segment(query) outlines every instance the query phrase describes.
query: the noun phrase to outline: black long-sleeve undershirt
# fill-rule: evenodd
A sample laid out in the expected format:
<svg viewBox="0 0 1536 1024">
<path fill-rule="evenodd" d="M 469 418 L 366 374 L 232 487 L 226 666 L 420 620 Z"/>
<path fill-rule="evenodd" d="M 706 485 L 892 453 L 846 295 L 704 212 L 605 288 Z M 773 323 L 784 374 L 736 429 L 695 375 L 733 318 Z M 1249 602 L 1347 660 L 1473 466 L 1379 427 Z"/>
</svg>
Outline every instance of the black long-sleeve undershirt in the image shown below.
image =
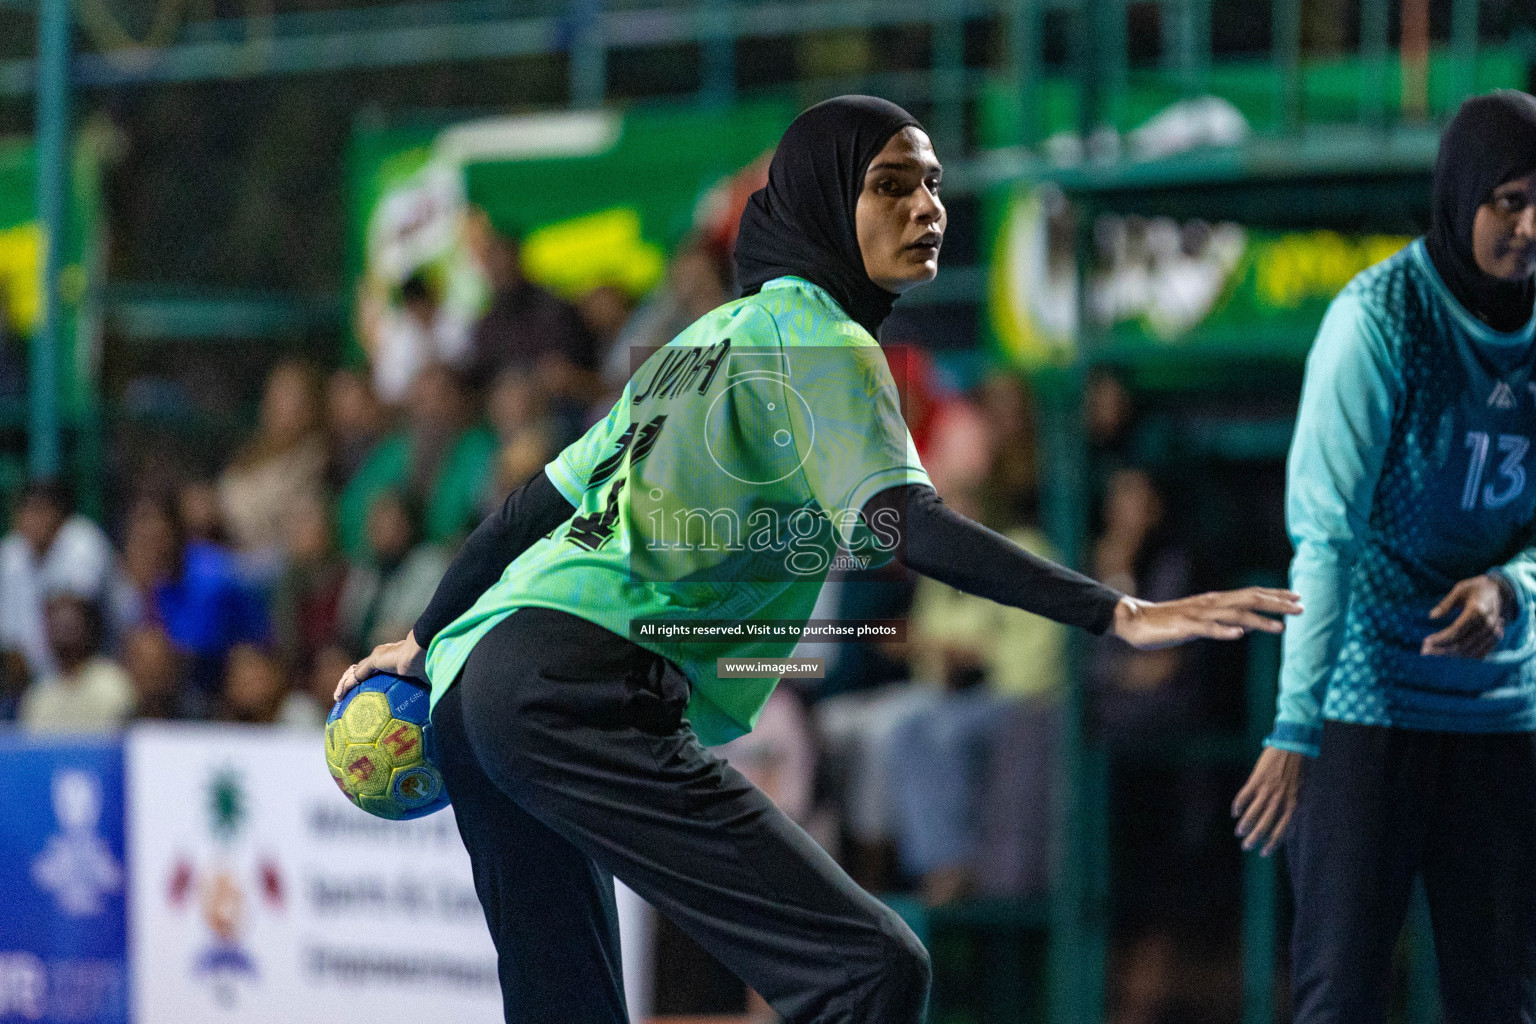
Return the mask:
<svg viewBox="0 0 1536 1024">
<path fill-rule="evenodd" d="M 931 485 L 907 485 L 890 488 L 875 495 L 863 508 L 867 522 L 882 508 L 896 515 L 896 534 L 903 542 L 896 555 L 911 570 L 966 592 L 1100 634 L 1108 629 L 1121 593 L 1086 576 L 1031 553 L 1005 537 L 949 508 Z"/>
<path fill-rule="evenodd" d="M 950 509 L 931 486 L 903 485 L 878 492 L 863 508 L 867 522 L 882 508 L 903 540 L 897 555 L 910 569 L 966 592 L 1102 634 L 1112 621 L 1115 606 L 1122 595 L 1092 579 L 1034 555 L 1013 542 Z M 424 648 L 440 630 L 466 611 L 522 551 L 573 516 L 575 509 L 541 470 L 508 497 L 501 508 L 483 521 L 462 545 L 412 632 Z"/>
<path fill-rule="evenodd" d="M 450 564 L 427 607 L 416 622 L 412 631 L 419 645 L 425 649 L 438 632 L 470 608 L 479 597 L 499 579 L 506 567 L 537 540 L 562 524 L 576 512 L 542 469 L 506 498 L 500 509 L 488 516 L 468 537 Z"/>
</svg>

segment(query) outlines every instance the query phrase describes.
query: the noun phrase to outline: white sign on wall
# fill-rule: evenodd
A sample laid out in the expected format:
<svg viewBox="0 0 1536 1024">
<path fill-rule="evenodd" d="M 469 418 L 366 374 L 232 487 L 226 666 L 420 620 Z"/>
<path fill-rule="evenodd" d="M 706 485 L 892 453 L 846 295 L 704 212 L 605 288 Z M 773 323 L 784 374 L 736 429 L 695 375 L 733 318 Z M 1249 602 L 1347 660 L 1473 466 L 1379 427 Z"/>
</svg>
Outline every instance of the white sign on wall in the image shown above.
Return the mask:
<svg viewBox="0 0 1536 1024">
<path fill-rule="evenodd" d="M 343 798 L 326 770 L 320 733 L 233 726 L 142 726 L 129 733 L 126 756 L 133 1019 L 139 1024 L 329 1024 L 361 1018 L 367 1006 L 388 1007 L 388 1017 L 493 1024 L 503 1019 L 495 955 L 450 808 L 412 822 L 375 819 Z M 638 901 L 620 889 L 621 924 L 628 938 L 636 934 Z M 626 968 L 650 959 L 629 944 Z M 645 996 L 630 985 L 631 1009 L 638 1013 Z"/>
</svg>

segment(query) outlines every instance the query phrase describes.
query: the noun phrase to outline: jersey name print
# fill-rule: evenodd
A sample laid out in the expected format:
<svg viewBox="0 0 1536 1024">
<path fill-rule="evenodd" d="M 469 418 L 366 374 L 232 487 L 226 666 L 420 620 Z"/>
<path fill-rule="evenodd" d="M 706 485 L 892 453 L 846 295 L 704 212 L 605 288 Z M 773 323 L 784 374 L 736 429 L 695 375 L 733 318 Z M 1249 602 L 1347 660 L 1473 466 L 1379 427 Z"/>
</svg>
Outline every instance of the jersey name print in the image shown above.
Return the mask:
<svg viewBox="0 0 1536 1024">
<path fill-rule="evenodd" d="M 683 348 L 664 348 L 660 361 L 647 361 L 646 366 L 654 366 L 648 381 L 635 390 L 631 401 L 637 405 L 647 400 L 657 401 L 674 396 L 691 387 L 694 377 L 702 371 L 703 377 L 696 390 L 699 395 L 706 394 L 722 362 L 729 353 L 731 340 L 727 337 L 714 345 Z"/>
</svg>

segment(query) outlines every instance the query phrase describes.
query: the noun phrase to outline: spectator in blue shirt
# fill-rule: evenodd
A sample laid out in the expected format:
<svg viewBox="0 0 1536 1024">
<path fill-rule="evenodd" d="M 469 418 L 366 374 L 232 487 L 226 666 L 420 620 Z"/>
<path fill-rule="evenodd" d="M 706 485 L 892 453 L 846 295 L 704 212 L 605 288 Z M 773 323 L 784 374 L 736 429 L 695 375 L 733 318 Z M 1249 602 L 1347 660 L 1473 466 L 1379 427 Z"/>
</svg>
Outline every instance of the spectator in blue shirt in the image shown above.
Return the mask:
<svg viewBox="0 0 1536 1024">
<path fill-rule="evenodd" d="M 261 596 L 242 579 L 233 553 L 207 540 L 188 540 L 176 503 L 170 496 L 154 494 L 137 499 L 129 516 L 124 558 L 130 573 L 141 588 L 146 616 L 161 624 L 177 648 L 188 657 L 191 684 L 206 693 L 215 692 L 222 676 L 225 658 L 232 647 L 241 642 L 265 643 L 269 634 L 268 614 Z"/>
</svg>

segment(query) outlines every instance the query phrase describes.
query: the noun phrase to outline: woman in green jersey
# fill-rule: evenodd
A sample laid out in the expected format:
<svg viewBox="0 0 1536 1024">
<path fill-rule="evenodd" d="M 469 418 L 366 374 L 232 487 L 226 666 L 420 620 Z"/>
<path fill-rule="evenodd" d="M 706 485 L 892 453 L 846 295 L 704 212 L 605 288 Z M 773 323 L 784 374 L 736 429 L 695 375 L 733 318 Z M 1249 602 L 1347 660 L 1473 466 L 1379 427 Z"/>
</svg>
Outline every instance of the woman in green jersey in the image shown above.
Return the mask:
<svg viewBox="0 0 1536 1024">
<path fill-rule="evenodd" d="M 875 336 L 897 295 L 934 277 L 946 222 L 939 164 L 926 133 L 904 110 L 878 98 L 848 96 L 808 109 L 784 133 L 763 188 L 744 212 L 735 258 L 744 296 L 709 313 L 641 364 L 608 417 L 509 498 L 466 542 L 411 636 L 377 649 L 345 674 L 337 694 L 377 669 L 430 678 L 439 759 L 498 955 L 507 1021 L 616 1024 L 626 1019 L 611 879 L 621 879 L 767 999 L 784 1020 L 916 1024 L 923 1016 L 930 972 L 926 951 L 897 916 L 863 890 L 741 775 L 704 748 L 748 730 L 777 679 L 735 675 L 720 658 L 770 661 L 790 654 L 835 556 L 878 565 L 891 559 L 963 590 L 1147 647 L 1282 628 L 1277 616 L 1299 610 L 1289 591 L 1252 589 L 1160 603 L 1140 602 L 1040 558 L 948 509 L 933 490 L 903 421 L 894 380 Z"/>
</svg>

